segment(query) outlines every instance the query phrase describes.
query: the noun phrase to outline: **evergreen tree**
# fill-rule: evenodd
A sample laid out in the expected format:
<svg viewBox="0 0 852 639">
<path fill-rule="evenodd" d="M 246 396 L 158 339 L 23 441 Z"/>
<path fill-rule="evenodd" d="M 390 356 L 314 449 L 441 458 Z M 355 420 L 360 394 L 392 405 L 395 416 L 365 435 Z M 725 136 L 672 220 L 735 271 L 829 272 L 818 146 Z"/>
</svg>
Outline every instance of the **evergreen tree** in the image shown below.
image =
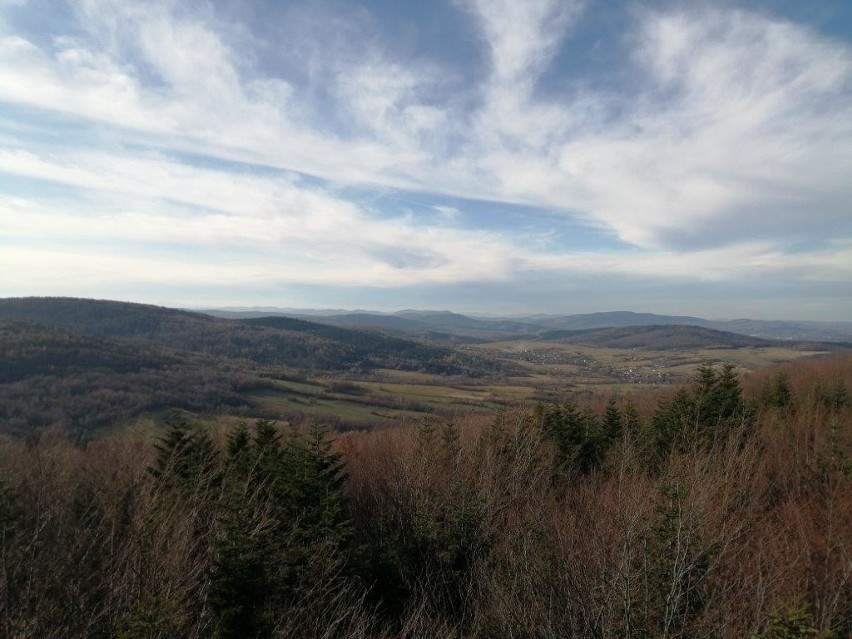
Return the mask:
<svg viewBox="0 0 852 639">
<path fill-rule="evenodd" d="M 632 397 L 628 397 L 627 402 L 624 408 L 623 419 L 623 430 L 629 440 L 636 441 L 640 434 L 642 429 L 642 424 L 636 407 Z"/>
<path fill-rule="evenodd" d="M 229 433 L 226 449 L 226 483 L 218 521 L 218 533 L 213 546 L 214 555 L 210 573 L 210 606 L 217 623 L 218 636 L 223 639 L 237 639 L 242 637 L 261 639 L 272 636 L 270 616 L 268 612 L 273 585 L 270 576 L 273 556 L 269 551 L 270 526 L 266 514 L 265 491 L 257 488 L 258 481 L 249 482 L 250 477 L 259 481 L 256 464 L 258 455 L 246 424 L 242 421 Z M 261 441 L 269 441 L 269 433 L 261 435 Z M 266 451 L 267 443 L 260 446 Z"/>
<path fill-rule="evenodd" d="M 620 440 L 622 436 L 623 428 L 623 418 L 617 406 L 614 398 L 610 398 L 605 410 L 603 420 L 603 429 L 604 435 L 610 445 Z"/>
<path fill-rule="evenodd" d="M 716 424 L 745 416 L 745 406 L 742 394 L 742 390 L 735 367 L 731 364 L 725 363 L 718 375 L 711 394 L 710 402 L 712 409 L 711 415 L 715 415 Z"/>
<path fill-rule="evenodd" d="M 685 389 L 680 389 L 671 399 L 662 401 L 655 412 L 645 432 L 645 446 L 653 464 L 659 465 L 674 451 L 682 450 L 690 446 L 690 442 L 694 445 L 696 419 L 696 409 L 695 402 L 691 394 Z"/>
<path fill-rule="evenodd" d="M 289 484 L 294 507 L 297 511 L 299 524 L 305 539 L 321 540 L 334 546 L 340 546 L 348 539 L 350 532 L 350 523 L 343 492 L 345 476 L 340 455 L 332 451 L 330 441 L 321 427 L 314 424 L 306 435 L 295 434 L 288 440 L 285 452 Z"/>
<path fill-rule="evenodd" d="M 227 454 L 229 463 L 232 463 L 243 457 L 250 448 L 251 444 L 251 438 L 246 423 L 242 420 L 229 434 L 227 444 Z"/>
<path fill-rule="evenodd" d="M 282 468 L 282 459 L 281 436 L 275 422 L 261 418 L 256 421 L 253 443 L 254 455 L 259 478 L 263 481 L 275 483 Z"/>
<path fill-rule="evenodd" d="M 180 487 L 190 490 L 203 490 L 211 487 L 219 482 L 219 454 L 206 432 L 199 427 L 190 423 L 182 413 L 174 412 L 166 422 L 167 430 L 155 447 L 158 453 L 154 465 L 150 470 L 153 475 L 168 485 Z"/>
<path fill-rule="evenodd" d="M 423 418 L 418 428 L 417 435 L 417 450 L 421 458 L 430 457 L 434 449 L 436 434 L 435 428 L 428 415 Z"/>
<path fill-rule="evenodd" d="M 718 380 L 716 371 L 712 364 L 702 364 L 696 371 L 696 382 L 694 392 L 699 405 L 708 401 L 712 394 Z"/>
<path fill-rule="evenodd" d="M 542 434 L 555 444 L 558 460 L 564 471 L 579 471 L 587 474 L 601 465 L 606 449 L 606 438 L 597 417 L 589 410 L 579 411 L 573 401 L 564 404 L 552 406 L 545 410 L 542 417 Z"/>
<path fill-rule="evenodd" d="M 790 407 L 792 403 L 792 392 L 790 388 L 787 374 L 783 371 L 778 371 L 763 389 L 762 396 L 762 400 L 765 405 L 771 406 L 780 409 L 785 409 Z"/>
<path fill-rule="evenodd" d="M 847 406 L 852 405 L 852 399 L 850 399 L 849 393 L 844 383 L 841 379 L 837 379 L 831 389 L 823 395 L 823 399 L 825 406 L 831 410 L 839 410 Z"/>
<path fill-rule="evenodd" d="M 340 455 L 332 451 L 330 442 L 321 428 L 314 424 L 306 435 L 294 431 L 287 437 L 282 448 L 280 481 L 275 490 L 279 548 L 278 578 L 279 594 L 284 600 L 291 600 L 315 585 L 318 579 L 329 579 L 340 570 L 345 562 L 345 552 L 351 539 L 352 527 L 344 494 L 345 475 Z"/>
<path fill-rule="evenodd" d="M 220 638 L 270 637 L 272 613 L 296 605 L 311 593 L 326 589 L 341 579 L 352 528 L 343 492 L 345 477 L 340 456 L 331 450 L 331 443 L 320 428 L 313 426 L 306 435 L 293 431 L 283 441 L 273 422 L 258 419 L 251 447 L 247 447 L 242 429 L 238 427 L 229 440 L 229 462 L 239 465 L 247 457 L 252 460 L 251 476 L 254 481 L 237 483 L 228 492 L 220 520 L 220 532 L 215 545 L 215 557 L 211 575 L 211 607 L 217 619 Z"/>
<path fill-rule="evenodd" d="M 791 606 L 770 614 L 767 632 L 755 636 L 751 639 L 833 639 L 836 635 L 830 631 L 819 631 L 814 625 L 812 616 L 807 605 L 801 606 Z"/>
<path fill-rule="evenodd" d="M 575 448 L 573 465 L 583 473 L 587 474 L 602 465 L 606 452 L 608 441 L 599 420 L 591 409 L 585 409 L 580 416 L 580 429 L 577 434 L 577 439 L 575 443 Z"/>
<path fill-rule="evenodd" d="M 449 422 L 442 427 L 441 436 L 443 459 L 448 472 L 455 474 L 458 470 L 458 465 L 460 460 L 461 454 L 460 434 L 457 425 L 453 422 Z"/>
<path fill-rule="evenodd" d="M 249 476 L 254 465 L 251 437 L 246 423 L 241 421 L 228 435 L 226 450 L 226 472 L 229 480 L 232 484 L 236 482 L 245 481 Z"/>
<path fill-rule="evenodd" d="M 209 604 L 217 622 L 218 636 L 222 639 L 265 639 L 273 636 L 273 614 L 272 597 L 275 586 L 272 576 L 276 557 L 270 550 L 273 546 L 270 529 L 264 526 L 258 512 L 260 506 L 244 494 L 231 493 L 220 517 L 220 532 L 214 544 L 214 556 L 210 576 Z"/>
</svg>

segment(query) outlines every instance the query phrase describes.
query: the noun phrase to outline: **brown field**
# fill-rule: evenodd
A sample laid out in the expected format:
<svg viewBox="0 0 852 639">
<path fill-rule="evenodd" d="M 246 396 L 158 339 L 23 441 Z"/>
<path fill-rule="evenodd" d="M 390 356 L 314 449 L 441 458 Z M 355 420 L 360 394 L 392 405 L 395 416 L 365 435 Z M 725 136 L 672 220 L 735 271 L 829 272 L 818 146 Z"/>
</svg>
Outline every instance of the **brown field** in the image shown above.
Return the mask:
<svg viewBox="0 0 852 639">
<path fill-rule="evenodd" d="M 633 393 L 646 388 L 661 388 L 688 381 L 701 364 L 733 363 L 743 373 L 780 363 L 814 359 L 828 354 L 820 351 L 802 351 L 780 347 L 724 349 L 660 350 L 603 348 L 571 344 L 514 341 L 488 343 L 464 348 L 495 361 L 503 361 L 523 370 L 524 374 L 489 378 L 447 377 L 412 371 L 379 369 L 361 377 L 318 376 L 306 381 L 276 380 L 272 389 L 252 393 L 250 397 L 260 414 L 290 420 L 306 417 L 326 419 L 338 425 L 359 427 L 388 425 L 399 419 L 419 419 L 426 415 L 456 418 L 469 412 L 487 412 L 557 400 L 567 393 L 588 392 L 605 395 Z"/>
</svg>

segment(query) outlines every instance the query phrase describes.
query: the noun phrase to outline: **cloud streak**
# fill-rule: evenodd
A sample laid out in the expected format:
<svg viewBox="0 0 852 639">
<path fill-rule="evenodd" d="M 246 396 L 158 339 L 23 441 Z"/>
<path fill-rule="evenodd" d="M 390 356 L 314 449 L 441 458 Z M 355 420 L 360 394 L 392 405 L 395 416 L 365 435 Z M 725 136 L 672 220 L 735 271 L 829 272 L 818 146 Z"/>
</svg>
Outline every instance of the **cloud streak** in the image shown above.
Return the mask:
<svg viewBox="0 0 852 639">
<path fill-rule="evenodd" d="M 764 277 L 841 282 L 849 276 L 852 224 L 852 47 L 791 21 L 741 10 L 696 8 L 638 9 L 632 14 L 630 33 L 607 36 L 629 76 L 605 91 L 592 89 L 581 78 L 560 72 L 558 59 L 595 6 L 590 2 L 457 0 L 457 19 L 466 21 L 488 64 L 478 82 L 466 87 L 459 69 L 423 57 L 412 59 L 385 45 L 379 28 L 353 18 L 348 27 L 363 38 L 305 50 L 287 49 L 312 40 L 312 28 L 327 41 L 323 9 L 302 12 L 294 40 L 274 44 L 302 61 L 301 75 L 286 65 L 274 70 L 259 62 L 263 42 L 242 38 L 209 8 L 164 2 L 140 5 L 122 0 L 88 0 L 76 6 L 74 23 L 51 35 L 16 31 L 11 12 L 0 26 L 0 103 L 15 107 L 20 129 L 10 125 L 0 140 L 0 172 L 24 180 L 64 185 L 71 194 L 58 201 L 30 194 L 3 196 L 0 230 L 18 243 L 14 270 L 56 254 L 56 269 L 67 269 L 76 247 L 95 240 L 171 244 L 213 260 L 217 251 L 245 264 L 223 280 L 398 287 L 437 283 L 512 281 L 536 272 L 720 281 Z M 539 207 L 543 213 L 533 232 L 466 227 L 465 199 Z M 542 249 L 537 240 L 553 213 L 578 220 L 627 246 L 613 251 L 561 249 L 555 240 Z M 370 205 L 351 197 L 352 188 L 428 195 L 438 201 L 430 218 Z M 138 263 L 104 255 L 110 271 L 128 276 Z M 44 229 L 64 250 L 46 249 Z M 259 50 L 240 50 L 237 43 L 254 42 Z M 79 143 L 83 124 L 92 138 Z"/>
</svg>

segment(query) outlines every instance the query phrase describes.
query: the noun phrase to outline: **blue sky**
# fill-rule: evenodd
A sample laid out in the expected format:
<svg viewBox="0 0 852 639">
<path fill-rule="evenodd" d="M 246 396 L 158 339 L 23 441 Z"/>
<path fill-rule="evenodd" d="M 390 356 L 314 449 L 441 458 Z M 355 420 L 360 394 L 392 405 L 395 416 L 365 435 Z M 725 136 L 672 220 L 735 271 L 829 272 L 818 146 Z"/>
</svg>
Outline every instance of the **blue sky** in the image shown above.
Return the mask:
<svg viewBox="0 0 852 639">
<path fill-rule="evenodd" d="M 276 306 L 446 309 L 494 313 L 569 313 L 622 309 L 728 317 L 852 320 L 852 2 L 571 0 L 276 1 L 0 0 L 0 296 L 73 295 L 187 306 Z"/>
</svg>

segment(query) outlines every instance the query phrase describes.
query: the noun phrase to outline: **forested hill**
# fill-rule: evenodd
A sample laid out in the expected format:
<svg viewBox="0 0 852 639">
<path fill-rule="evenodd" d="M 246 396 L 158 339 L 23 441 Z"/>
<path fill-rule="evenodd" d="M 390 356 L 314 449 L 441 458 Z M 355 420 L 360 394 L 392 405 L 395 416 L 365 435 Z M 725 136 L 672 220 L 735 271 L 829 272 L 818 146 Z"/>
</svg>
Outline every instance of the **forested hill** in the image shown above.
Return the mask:
<svg viewBox="0 0 852 639">
<path fill-rule="evenodd" d="M 0 300 L 0 320 L 30 322 L 90 337 L 115 339 L 217 357 L 246 360 L 261 366 L 279 366 L 317 370 L 382 367 L 445 373 L 463 373 L 463 358 L 450 350 L 427 345 L 411 340 L 389 337 L 371 331 L 345 329 L 283 317 L 242 320 L 228 320 L 191 312 L 142 304 L 70 298 L 12 298 Z"/>
<path fill-rule="evenodd" d="M 543 333 L 539 338 L 545 341 L 557 341 L 565 343 L 576 343 L 608 348 L 645 348 L 661 350 L 703 348 L 727 348 L 766 347 L 773 346 L 774 342 L 764 339 L 688 325 L 673 325 L 671 326 L 639 326 L 604 328 L 581 330 L 560 330 Z"/>
<path fill-rule="evenodd" d="M 372 328 L 435 338 L 474 342 L 483 340 L 528 339 L 550 331 L 574 331 L 595 329 L 658 326 L 693 326 L 769 340 L 825 342 L 852 342 L 852 321 L 772 321 L 743 319 L 735 320 L 709 320 L 698 317 L 615 311 L 570 315 L 534 315 L 512 318 L 488 317 L 472 317 L 446 311 L 417 311 L 407 310 L 389 314 L 358 311 L 337 311 L 319 314 L 315 311 L 293 309 L 290 315 L 315 322 L 347 328 Z M 218 310 L 202 311 L 209 314 L 230 319 L 288 315 L 273 309 L 241 312 Z"/>
<path fill-rule="evenodd" d="M 60 427 L 76 440 L 89 439 L 98 429 L 114 426 L 140 414 L 154 412 L 166 408 L 179 408 L 203 412 L 246 407 L 250 404 L 244 394 L 251 390 L 268 386 L 269 382 L 259 377 L 254 371 L 237 361 L 160 348 L 148 343 L 139 343 L 111 338 L 96 338 L 36 323 L 0 319 L 0 433 L 27 435 L 46 427 Z"/>
<path fill-rule="evenodd" d="M 230 320 L 161 307 L 129 303 L 63 298 L 0 299 L 0 432 L 26 434 L 51 425 L 64 428 L 76 438 L 88 438 L 99 429 L 121 423 L 133 417 L 175 407 L 201 412 L 253 410 L 252 392 L 271 386 L 270 378 L 319 373 L 359 372 L 377 368 L 420 371 L 436 374 L 482 374 L 490 365 L 470 355 L 365 330 L 351 330 L 284 317 Z"/>
</svg>

